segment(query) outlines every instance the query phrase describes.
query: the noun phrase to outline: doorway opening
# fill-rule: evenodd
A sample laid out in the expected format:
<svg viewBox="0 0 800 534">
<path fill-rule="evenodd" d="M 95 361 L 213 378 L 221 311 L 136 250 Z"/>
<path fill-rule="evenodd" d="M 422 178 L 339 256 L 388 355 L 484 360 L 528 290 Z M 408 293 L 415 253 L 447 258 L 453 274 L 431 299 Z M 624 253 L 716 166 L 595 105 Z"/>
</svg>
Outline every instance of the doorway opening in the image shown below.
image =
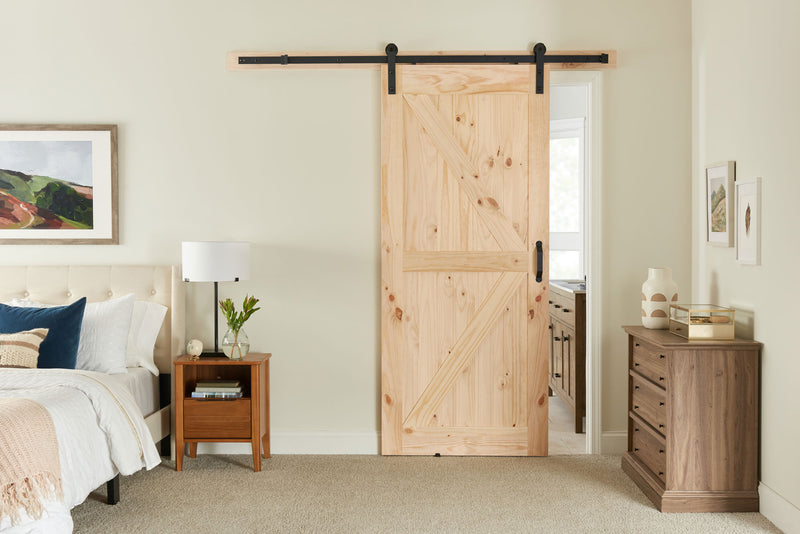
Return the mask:
<svg viewBox="0 0 800 534">
<path fill-rule="evenodd" d="M 595 253 L 599 236 L 599 196 L 591 193 L 599 190 L 599 75 L 595 72 L 554 72 L 551 81 L 550 142 L 550 311 L 549 332 L 550 340 L 549 455 L 599 453 L 600 416 L 599 405 L 599 352 L 595 346 L 593 332 L 599 332 L 598 315 L 592 312 L 598 305 L 599 258 Z"/>
</svg>

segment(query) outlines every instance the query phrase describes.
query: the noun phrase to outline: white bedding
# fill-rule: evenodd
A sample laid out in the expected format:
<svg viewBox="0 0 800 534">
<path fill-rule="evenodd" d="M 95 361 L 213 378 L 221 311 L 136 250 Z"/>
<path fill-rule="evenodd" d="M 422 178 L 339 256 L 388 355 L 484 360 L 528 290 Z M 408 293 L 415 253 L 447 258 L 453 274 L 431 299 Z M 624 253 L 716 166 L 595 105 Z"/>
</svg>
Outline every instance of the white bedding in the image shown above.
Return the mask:
<svg viewBox="0 0 800 534">
<path fill-rule="evenodd" d="M 128 367 L 126 373 L 112 375 L 112 377 L 122 382 L 128 389 L 136 402 L 145 418 L 159 409 L 158 377 L 154 375 L 148 370 L 141 367 Z"/>
<path fill-rule="evenodd" d="M 64 494 L 64 503 L 48 502 L 46 508 L 46 517 L 36 523 L 23 523 L 12 528 L 7 532 L 72 532 L 72 523 L 68 510 L 84 501 L 91 492 L 119 473 L 129 475 L 143 468 L 150 469 L 160 463 L 160 458 L 132 394 L 113 376 L 95 372 L 57 369 L 0 369 L 0 397 L 23 397 L 35 400 L 49 411 L 55 427 L 58 443 Z M 0 531 L 11 526 L 7 519 L 0 523 Z"/>
</svg>

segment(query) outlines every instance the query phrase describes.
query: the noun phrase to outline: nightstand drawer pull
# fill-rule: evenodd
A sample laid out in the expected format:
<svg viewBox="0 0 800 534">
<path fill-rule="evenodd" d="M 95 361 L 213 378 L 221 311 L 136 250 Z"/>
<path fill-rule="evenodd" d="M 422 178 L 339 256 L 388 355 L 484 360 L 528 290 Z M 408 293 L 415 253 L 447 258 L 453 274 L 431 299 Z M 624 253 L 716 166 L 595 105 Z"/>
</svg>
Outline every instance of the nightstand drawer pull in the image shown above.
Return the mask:
<svg viewBox="0 0 800 534">
<path fill-rule="evenodd" d="M 638 447 L 634 447 L 634 452 L 638 452 L 639 450 L 639 448 Z"/>
<path fill-rule="evenodd" d="M 665 404 L 664 402 L 659 402 L 659 406 L 663 407 Z"/>
<path fill-rule="evenodd" d="M 565 308 L 561 310 L 563 311 L 561 312 L 569 313 L 570 311 L 569 309 Z"/>
<path fill-rule="evenodd" d="M 561 308 L 561 305 L 556 304 L 555 306 L 554 304 L 554 308 L 559 309 Z"/>
</svg>

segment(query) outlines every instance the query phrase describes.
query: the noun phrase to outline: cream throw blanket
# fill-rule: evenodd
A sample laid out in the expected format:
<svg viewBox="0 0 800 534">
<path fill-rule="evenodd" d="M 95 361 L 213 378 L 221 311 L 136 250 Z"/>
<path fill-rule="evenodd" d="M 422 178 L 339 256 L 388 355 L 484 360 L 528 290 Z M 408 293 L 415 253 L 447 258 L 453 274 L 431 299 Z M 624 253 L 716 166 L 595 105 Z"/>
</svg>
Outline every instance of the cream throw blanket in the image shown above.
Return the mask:
<svg viewBox="0 0 800 534">
<path fill-rule="evenodd" d="M 13 525 L 20 520 L 20 512 L 23 508 L 30 516 L 37 519 L 41 518 L 43 511 L 43 500 L 62 497 L 62 485 L 57 438 L 52 420 L 47 410 L 35 401 L 21 398 L 0 398 L 0 519 L 10 517 Z"/>
</svg>

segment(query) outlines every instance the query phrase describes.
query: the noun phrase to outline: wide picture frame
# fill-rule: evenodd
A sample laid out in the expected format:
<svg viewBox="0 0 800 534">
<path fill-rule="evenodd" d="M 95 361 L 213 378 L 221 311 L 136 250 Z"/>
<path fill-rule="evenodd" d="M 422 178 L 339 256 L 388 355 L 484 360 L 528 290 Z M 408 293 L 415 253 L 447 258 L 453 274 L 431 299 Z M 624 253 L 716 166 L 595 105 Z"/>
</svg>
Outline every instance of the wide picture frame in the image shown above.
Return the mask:
<svg viewBox="0 0 800 534">
<path fill-rule="evenodd" d="M 118 192 L 117 125 L 52 125 L 0 124 L 0 244 L 118 244 Z"/>
<path fill-rule="evenodd" d="M 736 183 L 736 215 L 737 219 L 736 230 L 736 259 L 738 263 L 746 265 L 760 265 L 761 259 L 761 246 L 760 242 L 761 226 L 761 178 L 757 178 L 753 181 Z"/>
<path fill-rule="evenodd" d="M 707 201 L 707 242 L 712 245 L 726 247 L 734 246 L 735 223 L 734 206 L 735 161 L 726 161 L 707 165 L 705 169 Z"/>
</svg>

